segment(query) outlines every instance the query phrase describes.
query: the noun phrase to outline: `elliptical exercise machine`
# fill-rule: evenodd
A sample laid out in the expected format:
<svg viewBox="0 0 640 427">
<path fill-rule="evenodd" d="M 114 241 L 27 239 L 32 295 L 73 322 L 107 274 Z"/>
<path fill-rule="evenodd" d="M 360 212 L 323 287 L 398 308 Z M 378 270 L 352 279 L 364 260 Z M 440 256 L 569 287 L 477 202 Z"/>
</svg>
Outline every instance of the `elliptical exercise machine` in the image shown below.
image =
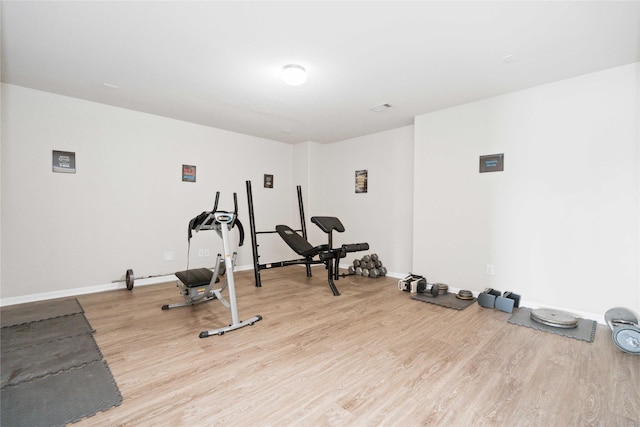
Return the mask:
<svg viewBox="0 0 640 427">
<path fill-rule="evenodd" d="M 231 251 L 229 230 L 237 226 L 240 234 L 239 246 L 243 246 L 244 232 L 242 225 L 237 217 L 237 196 L 234 192 L 234 212 L 222 211 L 217 210 L 220 193 L 217 191 L 213 210 L 203 212 L 189 222 L 188 233 L 189 246 L 193 231 L 198 232 L 202 230 L 215 230 L 223 240 L 224 258 L 221 254 L 217 255 L 215 267 L 213 271 L 207 268 L 189 269 L 174 273 L 179 280 L 177 285 L 180 289 L 180 293 L 186 300 L 182 303 L 162 305 L 162 310 L 198 304 L 216 299 L 231 311 L 232 323 L 225 327 L 200 332 L 199 337 L 204 338 L 214 335 L 222 335 L 226 332 L 238 329 L 253 324 L 263 318 L 259 314 L 244 321 L 239 320 L 233 272 L 237 253 Z M 229 291 L 229 302 L 224 298 L 222 293 L 227 287 Z M 224 273 L 225 280 L 219 288 L 215 287 Z"/>
</svg>

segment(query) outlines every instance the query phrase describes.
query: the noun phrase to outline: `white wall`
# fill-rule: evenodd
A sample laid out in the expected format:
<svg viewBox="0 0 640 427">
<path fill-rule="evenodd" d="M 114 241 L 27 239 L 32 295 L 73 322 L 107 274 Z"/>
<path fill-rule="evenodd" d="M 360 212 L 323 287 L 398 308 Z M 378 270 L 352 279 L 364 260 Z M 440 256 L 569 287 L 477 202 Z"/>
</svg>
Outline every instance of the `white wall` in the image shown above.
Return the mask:
<svg viewBox="0 0 640 427">
<path fill-rule="evenodd" d="M 212 209 L 215 191 L 222 191 L 220 208 L 232 210 L 232 192 L 238 192 L 240 217 L 247 231 L 246 245 L 239 251 L 238 266 L 247 268 L 252 262 L 245 185 L 247 178 L 253 181 L 258 227 L 279 217 L 284 222 L 291 222 L 292 149 L 290 145 L 15 86 L 2 84 L 2 239 L 1 296 L 4 303 L 13 297 L 52 293 L 110 283 L 123 277 L 127 268 L 132 268 L 136 276 L 164 274 L 186 269 L 188 220 L 203 211 Z M 221 241 L 214 232 L 197 234 L 192 243 L 191 267 L 212 266 L 215 258 L 197 258 L 198 248 L 209 248 L 213 256 L 221 249 Z M 52 149 L 76 152 L 77 174 L 62 174 L 52 172 Z M 197 165 L 197 183 L 181 182 L 181 164 Z M 274 174 L 276 186 L 271 190 L 262 189 L 264 173 Z M 286 250 L 277 245 L 270 254 L 278 260 Z M 173 261 L 165 261 L 165 252 L 173 252 Z"/>
<path fill-rule="evenodd" d="M 413 125 L 401 128 L 325 145 L 324 166 L 322 178 L 324 185 L 325 203 L 323 212 L 313 212 L 314 215 L 336 216 L 343 222 L 346 232 L 334 235 L 334 243 L 350 243 L 369 242 L 370 251 L 350 254 L 344 260 L 345 266 L 356 258 L 360 258 L 367 253 L 377 253 L 392 275 L 405 275 L 411 270 L 413 237 L 412 227 L 414 212 L 413 201 Z M 368 170 L 368 193 L 355 194 L 355 170 Z"/>
<path fill-rule="evenodd" d="M 633 64 L 416 117 L 415 124 L 414 222 L 413 268 L 434 281 L 447 283 L 454 287 L 479 291 L 487 287 L 520 293 L 527 302 L 601 316 L 611 307 L 624 306 L 640 312 L 639 277 L 639 201 L 638 64 Z M 479 155 L 505 153 L 505 172 L 479 173 Z M 495 265 L 495 275 L 486 275 L 486 264 Z"/>
</svg>

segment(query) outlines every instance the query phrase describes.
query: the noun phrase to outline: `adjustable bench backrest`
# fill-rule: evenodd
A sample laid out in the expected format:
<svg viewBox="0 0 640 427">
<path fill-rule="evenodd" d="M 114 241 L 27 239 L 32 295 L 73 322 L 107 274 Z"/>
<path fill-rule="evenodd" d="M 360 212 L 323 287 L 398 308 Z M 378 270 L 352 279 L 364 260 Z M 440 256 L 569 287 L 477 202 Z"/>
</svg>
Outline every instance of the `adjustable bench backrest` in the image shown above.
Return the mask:
<svg viewBox="0 0 640 427">
<path fill-rule="evenodd" d="M 295 231 L 286 225 L 277 225 L 276 230 L 285 242 L 298 254 L 307 257 L 312 257 L 324 250 L 325 250 L 325 245 L 314 247 L 306 240 Z"/>
</svg>

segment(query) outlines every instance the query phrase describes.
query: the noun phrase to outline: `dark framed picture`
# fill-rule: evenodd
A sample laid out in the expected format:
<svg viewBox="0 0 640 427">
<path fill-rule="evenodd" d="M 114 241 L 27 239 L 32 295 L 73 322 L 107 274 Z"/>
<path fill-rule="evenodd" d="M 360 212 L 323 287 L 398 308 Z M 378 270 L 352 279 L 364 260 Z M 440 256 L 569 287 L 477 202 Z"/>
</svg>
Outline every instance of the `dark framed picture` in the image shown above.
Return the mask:
<svg viewBox="0 0 640 427">
<path fill-rule="evenodd" d="M 52 171 L 59 173 L 76 173 L 76 159 L 75 152 L 53 150 L 52 155 Z"/>
<path fill-rule="evenodd" d="M 355 193 L 367 193 L 368 189 L 368 170 L 359 170 L 355 172 Z"/>
<path fill-rule="evenodd" d="M 274 182 L 274 178 L 272 174 L 264 174 L 264 188 L 273 188 Z"/>
<path fill-rule="evenodd" d="M 480 156 L 479 173 L 491 172 L 504 171 L 504 153 L 499 153 L 501 154 L 484 155 Z"/>
<path fill-rule="evenodd" d="M 196 166 L 194 165 L 184 165 L 183 163 L 182 168 L 182 181 L 185 182 L 196 182 Z"/>
</svg>

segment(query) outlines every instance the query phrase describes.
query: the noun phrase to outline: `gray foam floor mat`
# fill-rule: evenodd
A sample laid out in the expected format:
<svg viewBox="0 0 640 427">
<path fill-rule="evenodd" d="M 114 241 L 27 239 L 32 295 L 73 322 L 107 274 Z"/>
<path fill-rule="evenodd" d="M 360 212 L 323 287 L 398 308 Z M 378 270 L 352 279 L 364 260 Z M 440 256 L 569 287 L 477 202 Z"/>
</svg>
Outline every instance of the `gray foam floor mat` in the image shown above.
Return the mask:
<svg viewBox="0 0 640 427">
<path fill-rule="evenodd" d="M 21 324 L 3 328 L 0 332 L 0 341 L 2 354 L 22 348 L 73 336 L 77 335 L 93 333 L 94 331 L 88 322 L 83 313 L 79 313 L 50 319 Z"/>
<path fill-rule="evenodd" d="M 448 293 L 443 295 L 439 295 L 436 297 L 427 296 L 422 294 L 412 294 L 411 298 L 416 300 L 433 304 L 441 306 L 458 310 L 462 310 L 466 308 L 475 302 L 476 298 L 469 300 L 463 300 L 456 297 L 456 294 L 452 293 Z"/>
<path fill-rule="evenodd" d="M 76 298 L 61 300 L 36 302 L 16 305 L 7 307 L 3 307 L 0 311 L 0 323 L 2 328 L 10 326 L 42 320 L 79 313 L 83 313 L 83 310 Z"/>
<path fill-rule="evenodd" d="M 122 397 L 109 368 L 105 361 L 98 361 L 73 369 L 4 388 L 0 392 L 0 425 L 5 426 L 18 427 L 59 426 L 78 421 L 83 418 L 88 417 L 122 403 Z"/>
<path fill-rule="evenodd" d="M 509 318 L 508 322 L 514 324 L 552 333 L 563 336 L 589 342 L 593 342 L 595 335 L 597 324 L 595 321 L 587 319 L 579 319 L 577 328 L 559 328 L 543 324 L 535 321 L 531 319 L 531 308 L 522 307 Z"/>
<path fill-rule="evenodd" d="M 0 372 L 1 382 L 1 388 L 42 377 L 47 375 L 77 367 L 93 362 L 101 360 L 103 357 L 92 334 L 84 334 L 22 348 L 9 352 L 1 352 L 1 368 Z"/>
</svg>

